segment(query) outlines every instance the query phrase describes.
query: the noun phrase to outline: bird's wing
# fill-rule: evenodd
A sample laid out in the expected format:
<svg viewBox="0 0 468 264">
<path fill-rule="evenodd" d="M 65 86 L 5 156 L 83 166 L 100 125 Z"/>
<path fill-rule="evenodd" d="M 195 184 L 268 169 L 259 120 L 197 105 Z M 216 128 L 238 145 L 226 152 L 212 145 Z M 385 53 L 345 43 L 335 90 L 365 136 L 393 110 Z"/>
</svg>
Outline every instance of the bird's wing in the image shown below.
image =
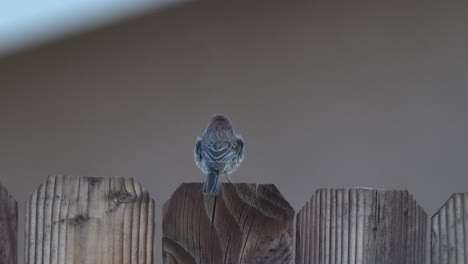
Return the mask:
<svg viewBox="0 0 468 264">
<path fill-rule="evenodd" d="M 205 161 L 203 160 L 202 149 L 202 142 L 201 138 L 197 138 L 194 150 L 194 157 L 197 167 L 199 167 L 202 171 L 203 173 L 207 174 L 208 172 Z"/>
<path fill-rule="evenodd" d="M 230 174 L 234 172 L 241 164 L 244 158 L 244 143 L 241 137 L 239 136 L 239 137 L 229 145 L 230 149 L 229 151 L 229 155 L 224 155 L 225 160 L 226 158 L 225 166 L 224 170 L 222 171 L 229 175 Z"/>
<path fill-rule="evenodd" d="M 231 161 L 236 154 L 233 148 L 233 145 L 229 142 L 225 142 L 221 143 L 219 142 L 209 144 L 202 144 L 202 155 L 208 166 L 217 169 L 222 170 L 227 163 Z"/>
</svg>

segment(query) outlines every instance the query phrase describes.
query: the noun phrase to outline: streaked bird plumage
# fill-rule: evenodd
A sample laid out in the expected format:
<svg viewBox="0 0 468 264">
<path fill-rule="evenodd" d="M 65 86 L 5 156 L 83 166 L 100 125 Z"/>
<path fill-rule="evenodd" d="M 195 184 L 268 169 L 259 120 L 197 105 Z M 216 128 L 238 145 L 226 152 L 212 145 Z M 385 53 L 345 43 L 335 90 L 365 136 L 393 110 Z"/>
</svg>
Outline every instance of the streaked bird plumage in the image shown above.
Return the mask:
<svg viewBox="0 0 468 264">
<path fill-rule="evenodd" d="M 243 160 L 244 156 L 244 143 L 242 137 L 235 134 L 229 119 L 225 116 L 221 115 L 215 115 L 212 118 L 210 123 L 201 137 L 197 138 L 194 151 L 196 165 L 200 168 L 203 173 L 207 175 L 207 179 L 203 186 L 203 193 L 215 195 L 219 193 L 219 178 L 224 175 L 228 175 L 234 172 L 239 167 Z"/>
</svg>

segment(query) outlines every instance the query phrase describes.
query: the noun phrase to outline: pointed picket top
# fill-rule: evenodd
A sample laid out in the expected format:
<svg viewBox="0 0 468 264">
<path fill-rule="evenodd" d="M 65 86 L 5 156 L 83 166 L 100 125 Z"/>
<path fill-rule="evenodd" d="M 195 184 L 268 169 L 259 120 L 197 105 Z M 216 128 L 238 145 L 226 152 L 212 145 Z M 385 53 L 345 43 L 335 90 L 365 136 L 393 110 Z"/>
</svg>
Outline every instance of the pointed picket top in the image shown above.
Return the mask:
<svg viewBox="0 0 468 264">
<path fill-rule="evenodd" d="M 116 263 L 129 264 L 152 263 L 153 258 L 154 228 L 154 202 L 146 191 L 132 178 L 71 177 L 66 176 L 50 176 L 30 197 L 26 203 L 26 223 L 25 264 L 72 263 L 92 263 L 99 264 Z"/>
<path fill-rule="evenodd" d="M 319 189 L 316 193 L 297 215 L 296 230 L 296 264 L 335 264 L 339 263 L 360 264 L 421 264 L 425 263 L 425 254 L 427 215 L 407 191 L 387 190 L 380 190 L 368 188 L 354 188 L 352 189 Z"/>
<path fill-rule="evenodd" d="M 221 191 L 217 196 L 203 195 L 201 183 L 184 183 L 176 190 L 165 204 L 163 210 L 163 264 L 235 263 L 252 264 L 274 264 L 291 263 L 293 252 L 293 232 L 294 210 L 273 184 L 222 184 Z"/>
<path fill-rule="evenodd" d="M 468 193 L 454 193 L 448 200 L 437 212 L 432 218 L 431 239 L 431 264 L 451 264 L 468 263 Z"/>
<path fill-rule="evenodd" d="M 5 264 L 17 264 L 17 247 L 18 225 L 18 208 L 16 200 L 12 196 L 4 186 L 0 185 L 0 263 Z"/>
</svg>

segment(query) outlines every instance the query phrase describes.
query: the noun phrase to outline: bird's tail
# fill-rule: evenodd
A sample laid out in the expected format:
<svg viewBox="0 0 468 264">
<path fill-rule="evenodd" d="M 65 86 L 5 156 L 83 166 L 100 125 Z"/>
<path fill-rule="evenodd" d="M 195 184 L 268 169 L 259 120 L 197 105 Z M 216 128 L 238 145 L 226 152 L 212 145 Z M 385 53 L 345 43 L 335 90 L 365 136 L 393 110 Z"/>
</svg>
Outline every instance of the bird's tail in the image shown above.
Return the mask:
<svg viewBox="0 0 468 264">
<path fill-rule="evenodd" d="M 219 175 L 217 171 L 210 171 L 205 182 L 203 186 L 203 192 L 204 194 L 217 195 L 219 191 Z"/>
</svg>

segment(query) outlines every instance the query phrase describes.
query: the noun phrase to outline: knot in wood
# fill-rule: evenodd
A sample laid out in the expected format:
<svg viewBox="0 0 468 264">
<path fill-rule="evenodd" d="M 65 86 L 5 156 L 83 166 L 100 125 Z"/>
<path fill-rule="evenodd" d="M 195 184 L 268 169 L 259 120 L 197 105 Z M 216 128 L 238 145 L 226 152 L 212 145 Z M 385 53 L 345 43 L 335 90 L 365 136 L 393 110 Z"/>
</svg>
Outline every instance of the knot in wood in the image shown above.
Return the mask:
<svg viewBox="0 0 468 264">
<path fill-rule="evenodd" d="M 99 183 L 104 179 L 100 177 L 88 177 L 87 179 L 90 184 L 91 185 L 93 186 Z"/>
<path fill-rule="evenodd" d="M 404 216 L 408 216 L 409 214 L 408 208 L 405 208 L 403 212 Z"/>
<path fill-rule="evenodd" d="M 78 226 L 84 225 L 83 224 L 86 220 L 84 216 L 83 215 L 79 215 L 75 217 L 70 219 L 69 221 L 71 225 Z"/>
<path fill-rule="evenodd" d="M 118 204 L 123 203 L 131 203 L 135 201 L 136 199 L 136 197 L 135 196 L 131 194 L 126 192 L 124 192 L 116 194 L 114 198 L 114 202 Z"/>
</svg>

